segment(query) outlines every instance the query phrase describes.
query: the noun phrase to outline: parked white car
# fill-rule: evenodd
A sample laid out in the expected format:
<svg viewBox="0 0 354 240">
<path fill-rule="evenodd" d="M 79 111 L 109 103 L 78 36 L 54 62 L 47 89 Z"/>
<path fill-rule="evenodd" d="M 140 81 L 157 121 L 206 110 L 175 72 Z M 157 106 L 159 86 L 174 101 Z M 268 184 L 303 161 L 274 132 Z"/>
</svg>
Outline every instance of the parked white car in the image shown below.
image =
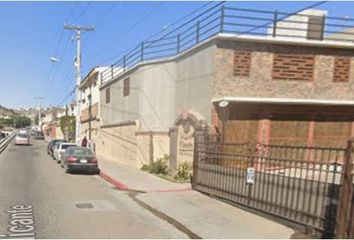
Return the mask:
<svg viewBox="0 0 354 240">
<path fill-rule="evenodd" d="M 53 158 L 59 163 L 60 163 L 61 157 L 64 153 L 67 148 L 72 146 L 76 146 L 77 145 L 73 143 L 69 143 L 61 142 L 57 144 L 56 144 L 53 150 Z"/>
<path fill-rule="evenodd" d="M 23 128 L 19 130 L 19 134 L 28 134 L 28 131 L 24 128 Z"/>
<path fill-rule="evenodd" d="M 24 134 L 18 133 L 15 138 L 15 145 L 28 145 L 30 144 L 29 137 L 27 134 Z"/>
</svg>

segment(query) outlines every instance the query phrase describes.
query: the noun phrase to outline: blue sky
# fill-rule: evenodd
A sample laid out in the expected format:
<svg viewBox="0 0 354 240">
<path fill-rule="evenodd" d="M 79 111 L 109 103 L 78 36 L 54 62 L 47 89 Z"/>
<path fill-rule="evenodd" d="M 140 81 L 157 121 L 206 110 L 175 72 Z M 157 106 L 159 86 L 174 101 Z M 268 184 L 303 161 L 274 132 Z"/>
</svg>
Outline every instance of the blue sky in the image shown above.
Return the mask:
<svg viewBox="0 0 354 240">
<path fill-rule="evenodd" d="M 95 31 L 86 33 L 83 39 L 83 48 L 82 61 L 83 75 L 96 65 L 104 65 L 114 62 L 115 57 L 110 61 L 106 61 L 122 52 L 126 51 L 154 33 L 173 23 L 194 10 L 204 5 L 207 2 L 0 2 L 0 84 L 0 104 L 11 108 L 36 106 L 37 102 L 33 97 L 44 96 L 42 104 L 46 106 L 59 104 L 63 105 L 70 101 L 72 97 L 63 98 L 74 88 L 74 73 L 73 58 L 75 54 L 75 43 L 70 38 L 74 35 L 69 31 L 62 31 L 64 22 L 70 24 L 95 25 Z M 310 5 L 316 2 L 233 2 L 232 4 L 236 7 L 283 11 L 292 12 Z M 354 2 L 327 2 L 317 8 L 329 11 L 329 15 L 354 17 L 353 11 L 354 7 Z M 61 59 L 60 63 L 54 64 L 49 61 L 50 56 L 55 56 Z"/>
</svg>

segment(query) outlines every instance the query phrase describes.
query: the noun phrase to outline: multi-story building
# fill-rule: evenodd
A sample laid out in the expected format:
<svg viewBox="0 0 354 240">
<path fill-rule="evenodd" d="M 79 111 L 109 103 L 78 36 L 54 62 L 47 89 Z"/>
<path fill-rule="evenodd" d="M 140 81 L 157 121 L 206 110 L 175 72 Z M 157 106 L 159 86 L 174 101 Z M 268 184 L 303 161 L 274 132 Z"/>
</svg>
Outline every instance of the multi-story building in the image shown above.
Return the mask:
<svg viewBox="0 0 354 240">
<path fill-rule="evenodd" d="M 42 114 L 45 116 L 42 118 L 42 122 L 41 129 L 44 133 L 52 138 L 64 138 L 64 136 L 60 126 L 60 117 L 64 116 L 66 111 L 65 108 L 60 108 L 55 107 L 45 110 Z"/>
<path fill-rule="evenodd" d="M 79 87 L 80 91 L 80 112 L 81 110 L 80 119 L 80 140 L 86 136 L 88 140 L 94 142 L 95 139 L 98 133 L 99 125 L 99 109 L 100 93 L 99 89 L 101 82 L 101 72 L 107 69 L 107 67 L 96 67 L 91 70 L 81 82 Z"/>
<path fill-rule="evenodd" d="M 177 44 L 175 53 L 149 61 L 145 55 L 150 52 L 151 42 L 142 44 L 137 62 L 129 66 L 125 61 L 131 56 L 124 56 L 123 67 L 124 71 L 106 78 L 100 88 L 100 105 L 101 129 L 97 143 L 97 151 L 113 159 L 134 166 L 150 162 L 166 154 L 170 155 L 172 168 L 179 162 L 192 160 L 194 146 L 193 132 L 206 126 L 215 134 L 220 133 L 225 141 L 240 142 L 256 142 L 271 144 L 329 145 L 333 146 L 344 145 L 349 137 L 354 136 L 354 69 L 354 45 L 349 41 L 328 36 L 325 23 L 341 18 L 331 18 L 323 11 L 310 10 L 278 20 L 268 21 L 262 31 L 243 30 L 227 28 L 228 26 L 243 25 L 249 28 L 253 23 L 242 19 L 233 25 L 225 16 L 229 8 L 221 7 L 221 14 L 214 32 L 208 35 L 203 35 L 203 28 L 208 25 L 200 21 L 196 22 L 195 35 L 189 32 L 185 41 L 182 33 L 176 33 L 171 44 Z M 188 42 L 188 36 L 195 36 L 192 43 Z M 260 12 L 250 12 L 249 16 Z"/>
</svg>

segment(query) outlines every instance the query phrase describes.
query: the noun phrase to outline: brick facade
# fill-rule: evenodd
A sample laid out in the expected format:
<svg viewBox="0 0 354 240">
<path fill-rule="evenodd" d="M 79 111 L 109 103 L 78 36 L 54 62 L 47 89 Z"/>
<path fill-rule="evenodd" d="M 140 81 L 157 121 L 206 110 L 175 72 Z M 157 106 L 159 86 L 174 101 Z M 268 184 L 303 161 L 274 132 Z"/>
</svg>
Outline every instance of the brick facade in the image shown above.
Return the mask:
<svg viewBox="0 0 354 240">
<path fill-rule="evenodd" d="M 333 72 L 334 71 L 333 77 L 333 81 L 338 82 L 347 82 L 349 81 L 350 69 L 350 63 L 351 59 L 348 57 L 335 57 L 334 66 Z"/>
<path fill-rule="evenodd" d="M 314 66 L 315 62 L 315 57 L 312 55 L 290 54 L 279 54 L 275 53 L 273 57 L 273 69 L 272 76 L 274 80 L 299 80 L 312 81 L 313 79 Z"/>
<path fill-rule="evenodd" d="M 348 49 L 338 49 L 322 47 L 299 46 L 262 43 L 257 43 L 237 41 L 223 41 L 218 43 L 214 61 L 215 71 L 213 86 L 213 97 L 231 96 L 242 97 L 259 97 L 282 98 L 311 99 L 353 100 L 354 100 L 354 76 L 353 72 L 354 66 L 354 50 Z M 303 56 L 297 68 L 299 69 L 304 65 L 312 64 L 314 60 L 314 68 L 308 68 L 309 72 L 301 77 L 307 81 L 299 81 L 295 78 L 293 79 L 277 80 L 273 79 L 273 59 L 277 56 L 290 56 L 295 54 Z M 251 60 L 249 76 L 235 76 L 234 71 L 234 63 L 235 51 L 248 51 L 252 56 Z M 350 58 L 349 65 L 349 82 L 333 82 L 335 59 L 339 57 Z M 289 63 L 297 62 L 294 58 Z M 312 70 L 312 80 L 309 81 Z M 289 66 L 283 65 L 283 67 L 289 68 Z"/>
<path fill-rule="evenodd" d="M 249 76 L 250 72 L 251 60 L 251 52 L 247 51 L 235 51 L 234 54 L 234 75 L 237 76 Z"/>
</svg>

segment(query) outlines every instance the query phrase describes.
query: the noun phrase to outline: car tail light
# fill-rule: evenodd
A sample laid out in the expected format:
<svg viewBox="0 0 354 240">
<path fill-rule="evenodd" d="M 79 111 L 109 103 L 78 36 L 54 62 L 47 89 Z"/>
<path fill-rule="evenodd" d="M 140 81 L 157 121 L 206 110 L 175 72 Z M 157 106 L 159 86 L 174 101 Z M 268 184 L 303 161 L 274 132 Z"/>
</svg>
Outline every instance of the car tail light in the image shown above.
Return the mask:
<svg viewBox="0 0 354 240">
<path fill-rule="evenodd" d="M 97 159 L 94 155 L 91 160 L 92 163 L 97 163 Z"/>
<path fill-rule="evenodd" d="M 74 156 L 70 156 L 67 158 L 67 162 L 73 162 L 77 161 L 77 158 L 73 157 Z"/>
</svg>

